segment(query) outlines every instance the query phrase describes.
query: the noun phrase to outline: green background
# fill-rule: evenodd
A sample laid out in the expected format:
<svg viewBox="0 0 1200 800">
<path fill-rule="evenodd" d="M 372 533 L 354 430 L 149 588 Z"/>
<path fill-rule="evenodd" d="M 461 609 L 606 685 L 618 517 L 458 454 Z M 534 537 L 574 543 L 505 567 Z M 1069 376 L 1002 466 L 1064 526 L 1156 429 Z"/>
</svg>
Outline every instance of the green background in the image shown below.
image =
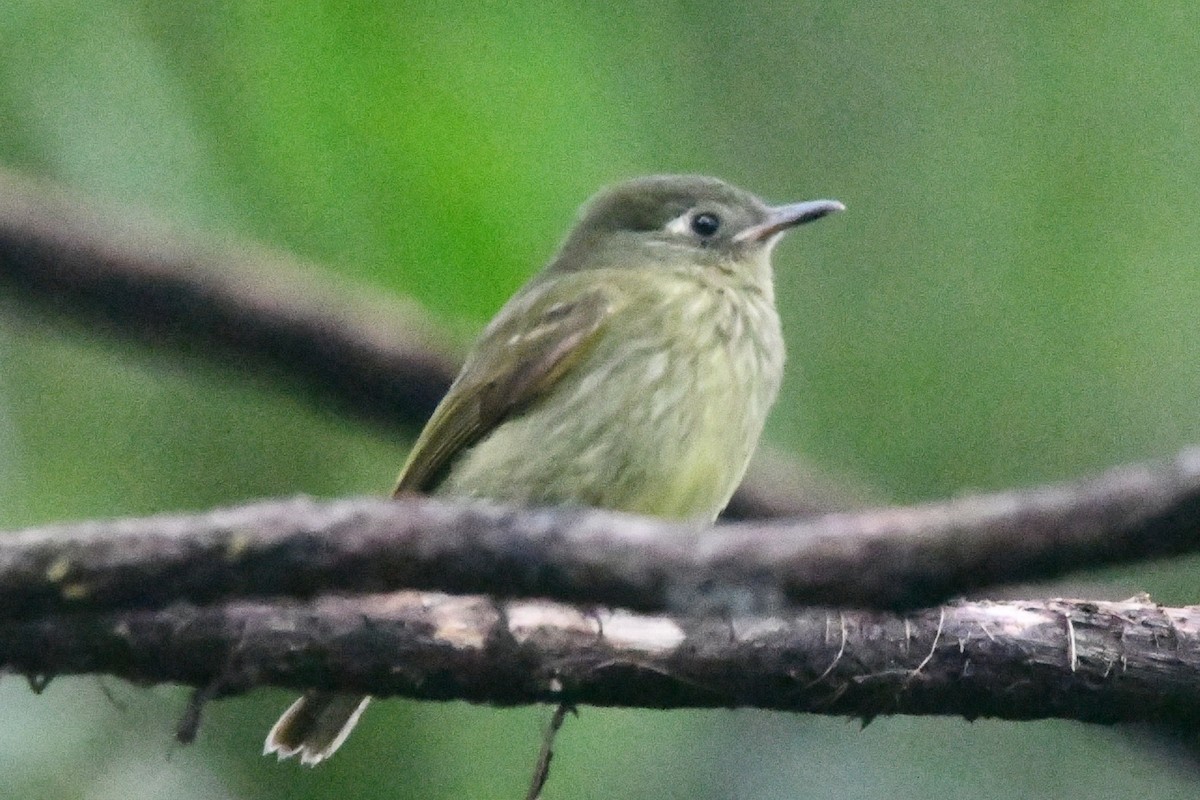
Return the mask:
<svg viewBox="0 0 1200 800">
<path fill-rule="evenodd" d="M 56 179 L 127 214 L 131 208 L 185 230 L 265 242 L 320 262 L 349 281 L 417 298 L 459 334 L 474 331 L 551 251 L 582 200 L 604 183 L 647 172 L 692 171 L 719 175 L 777 201 L 836 196 L 850 211 L 792 236 L 777 251 L 779 294 L 791 355 L 783 397 L 767 429 L 770 441 L 907 501 L 1075 477 L 1122 461 L 1162 456 L 1200 438 L 1195 347 L 1200 287 L 1200 6 L 1188 3 L 707 3 L 628 6 L 535 3 L 91 2 L 0 0 L 0 165 Z M 269 495 L 383 492 L 408 445 L 257 380 L 6 312 L 0 319 L 0 526 L 9 527 L 76 518 L 198 508 Z M 1195 797 L 1200 784 L 1191 750 L 1146 733 L 1056 722 L 1021 724 L 883 718 L 870 724 L 752 712 L 657 713 L 587 709 L 563 730 L 547 797 L 795 798 Z M 379 702 L 336 759 L 314 771 L 261 758 L 261 738 L 290 696 L 270 690 L 210 706 L 196 746 L 170 744 L 186 692 L 85 679 L 59 679 L 37 698 L 16 678 L 0 684 L 0 796 L 37 798 L 522 797 L 547 710 Z M 1087 583 L 1027 591 L 1119 597 L 1144 589 L 1166 603 L 1197 602 L 1195 561 L 1086 575 Z"/>
</svg>

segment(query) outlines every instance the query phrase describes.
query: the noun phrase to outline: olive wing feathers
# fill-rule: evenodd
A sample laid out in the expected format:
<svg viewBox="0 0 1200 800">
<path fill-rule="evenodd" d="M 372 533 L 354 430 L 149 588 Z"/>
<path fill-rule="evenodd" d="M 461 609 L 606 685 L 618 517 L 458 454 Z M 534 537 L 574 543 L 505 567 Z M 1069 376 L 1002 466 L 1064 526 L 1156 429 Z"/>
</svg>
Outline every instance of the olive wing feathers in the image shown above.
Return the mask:
<svg viewBox="0 0 1200 800">
<path fill-rule="evenodd" d="M 501 315 L 485 332 L 472 351 L 463 368 L 421 434 L 401 472 L 394 494 L 433 493 L 458 455 L 482 439 L 506 419 L 522 411 L 553 387 L 559 379 L 581 360 L 604 329 L 613 312 L 614 300 L 605 291 L 594 289 L 564 302 L 557 293 L 544 292 L 530 304 L 516 304 L 510 313 Z"/>
</svg>

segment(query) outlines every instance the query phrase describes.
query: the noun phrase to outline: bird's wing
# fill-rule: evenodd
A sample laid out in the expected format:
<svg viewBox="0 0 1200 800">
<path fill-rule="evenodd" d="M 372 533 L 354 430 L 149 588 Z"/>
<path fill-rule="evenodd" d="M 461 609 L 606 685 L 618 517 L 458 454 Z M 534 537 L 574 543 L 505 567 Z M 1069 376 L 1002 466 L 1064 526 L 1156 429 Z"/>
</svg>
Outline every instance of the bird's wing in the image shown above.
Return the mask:
<svg viewBox="0 0 1200 800">
<path fill-rule="evenodd" d="M 484 333 L 456 380 L 422 432 L 400 474 L 394 494 L 432 492 L 441 481 L 457 455 L 486 436 L 505 419 L 520 412 L 550 389 L 591 348 L 613 313 L 616 299 L 603 289 L 592 289 L 566 302 L 545 299 L 545 291 L 531 303 L 517 303 L 508 314 L 502 314 Z"/>
</svg>

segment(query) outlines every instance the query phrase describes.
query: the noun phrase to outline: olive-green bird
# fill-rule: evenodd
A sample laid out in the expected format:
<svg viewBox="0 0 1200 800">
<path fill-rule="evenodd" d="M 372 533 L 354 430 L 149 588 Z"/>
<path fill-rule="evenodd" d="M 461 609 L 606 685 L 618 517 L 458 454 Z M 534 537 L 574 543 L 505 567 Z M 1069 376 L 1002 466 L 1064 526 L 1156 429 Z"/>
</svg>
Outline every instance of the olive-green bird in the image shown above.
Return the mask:
<svg viewBox="0 0 1200 800">
<path fill-rule="evenodd" d="M 775 307 L 770 252 L 786 230 L 844 208 L 837 201 L 821 200 L 771 207 L 753 195 L 712 177 L 658 176 L 632 180 L 604 191 L 590 201 L 553 260 L 506 304 L 474 344 L 461 371 L 417 441 L 401 473 L 395 494 L 421 493 L 487 499 L 519 505 L 588 505 L 673 519 L 711 521 L 722 511 L 741 479 L 779 389 L 784 361 L 784 344 Z M 264 751 L 315 765 L 338 749 L 366 706 L 368 697 L 311 691 L 295 702 L 270 731 Z"/>
</svg>

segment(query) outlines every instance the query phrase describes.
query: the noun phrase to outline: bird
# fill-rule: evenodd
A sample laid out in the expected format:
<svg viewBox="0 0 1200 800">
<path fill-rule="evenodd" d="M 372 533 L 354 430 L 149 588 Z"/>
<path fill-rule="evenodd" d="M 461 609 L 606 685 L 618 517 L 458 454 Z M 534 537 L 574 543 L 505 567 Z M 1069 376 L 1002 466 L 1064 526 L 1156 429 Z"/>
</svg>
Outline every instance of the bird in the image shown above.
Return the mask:
<svg viewBox="0 0 1200 800">
<path fill-rule="evenodd" d="M 576 222 L 548 264 L 510 298 L 471 346 L 462 368 L 411 449 L 393 494 L 475 498 L 521 506 L 592 506 L 676 520 L 712 522 L 728 502 L 744 474 L 784 375 L 785 345 L 775 301 L 771 251 L 787 230 L 845 209 L 837 200 L 817 200 L 774 206 L 722 180 L 700 175 L 658 175 L 633 179 L 602 190 L 582 207 Z M 314 766 L 339 749 L 367 706 L 369 697 L 314 689 L 296 700 L 269 731 L 263 752 Z"/>
</svg>

